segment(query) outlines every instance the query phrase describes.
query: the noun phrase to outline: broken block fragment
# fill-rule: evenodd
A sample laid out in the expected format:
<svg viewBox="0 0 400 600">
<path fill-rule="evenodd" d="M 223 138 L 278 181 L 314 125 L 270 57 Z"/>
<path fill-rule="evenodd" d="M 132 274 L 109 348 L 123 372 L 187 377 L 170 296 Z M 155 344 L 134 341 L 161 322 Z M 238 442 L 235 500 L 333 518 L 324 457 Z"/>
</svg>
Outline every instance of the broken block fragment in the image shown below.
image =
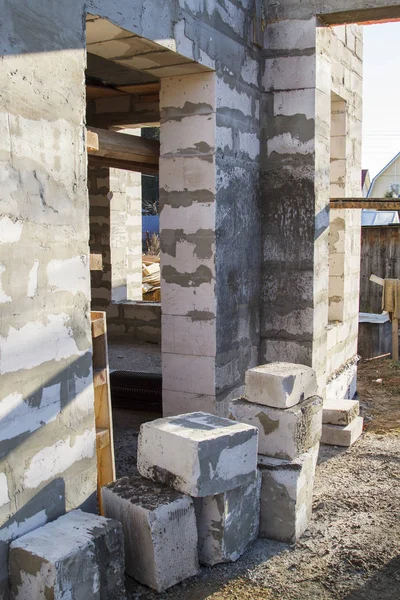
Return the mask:
<svg viewBox="0 0 400 600">
<path fill-rule="evenodd" d="M 63 600 L 70 598 L 76 600 L 106 600 L 125 599 L 124 568 L 124 542 L 121 524 L 115 521 L 81 511 L 75 510 L 44 526 L 31 532 L 12 542 L 9 557 L 11 594 L 14 600 Z"/>
<path fill-rule="evenodd" d="M 130 477 L 124 477 L 102 488 L 103 507 L 105 515 L 121 522 L 125 538 L 125 558 L 126 572 L 136 580 L 160 592 L 198 573 L 197 529 L 194 505 L 192 499 L 188 496 L 147 480 L 137 474 Z"/>
<path fill-rule="evenodd" d="M 359 401 L 353 400 L 345 399 L 343 400 L 325 400 L 323 407 L 323 424 L 329 424 L 343 426 L 349 425 L 355 418 L 359 416 Z"/>
<path fill-rule="evenodd" d="M 167 485 L 177 490 L 195 497 L 213 496 L 249 483 L 254 479 L 257 467 L 257 454 L 258 430 L 254 427 L 202 412 L 197 412 L 152 421 L 141 425 L 138 444 L 138 470 L 144 477 Z"/>
<path fill-rule="evenodd" d="M 288 408 L 293 406 L 304 400 L 317 394 L 317 386 L 315 372 L 312 368 L 303 365 L 279 362 L 258 366 L 247 371 L 245 382 L 246 383 L 244 396 L 247 401 L 254 403 L 279 408 Z"/>
<path fill-rule="evenodd" d="M 313 487 L 315 471 L 318 456 L 319 444 L 316 444 L 313 448 L 293 461 L 287 461 L 263 456 L 259 456 L 259 466 L 262 476 L 260 526 L 260 536 L 281 541 L 292 542 L 298 539 L 307 528 L 311 519 Z"/>
<path fill-rule="evenodd" d="M 235 400 L 230 403 L 230 410 L 231 418 L 244 423 L 255 426 L 259 431 L 259 454 L 284 459 L 292 460 L 308 450 L 320 441 L 322 424 L 322 399 L 316 395 L 290 408 L 280 409 L 254 404 L 242 399 Z"/>
<path fill-rule="evenodd" d="M 358 416 L 351 421 L 348 425 L 344 426 L 333 425 L 327 424 L 323 424 L 321 442 L 327 445 L 336 445 L 338 446 L 349 447 L 354 444 L 361 435 L 363 430 L 363 417 Z"/>
<path fill-rule="evenodd" d="M 243 553 L 249 544 L 257 538 L 259 529 L 261 480 L 261 475 L 258 470 L 251 483 L 217 495 L 194 499 L 196 512 L 199 542 L 199 559 L 201 563 L 210 566 L 220 563 L 236 561 Z"/>
</svg>

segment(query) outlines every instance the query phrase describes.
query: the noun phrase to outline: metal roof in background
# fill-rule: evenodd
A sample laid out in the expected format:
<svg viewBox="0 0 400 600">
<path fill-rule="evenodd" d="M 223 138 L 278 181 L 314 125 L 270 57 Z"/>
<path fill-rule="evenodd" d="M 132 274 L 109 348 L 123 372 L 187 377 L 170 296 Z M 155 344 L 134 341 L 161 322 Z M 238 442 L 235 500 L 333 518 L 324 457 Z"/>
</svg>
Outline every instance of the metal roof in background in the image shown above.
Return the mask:
<svg viewBox="0 0 400 600">
<path fill-rule="evenodd" d="M 378 226 L 395 224 L 399 224 L 400 222 L 399 216 L 397 211 L 380 211 L 368 209 L 364 209 L 362 212 L 362 226 Z"/>
</svg>

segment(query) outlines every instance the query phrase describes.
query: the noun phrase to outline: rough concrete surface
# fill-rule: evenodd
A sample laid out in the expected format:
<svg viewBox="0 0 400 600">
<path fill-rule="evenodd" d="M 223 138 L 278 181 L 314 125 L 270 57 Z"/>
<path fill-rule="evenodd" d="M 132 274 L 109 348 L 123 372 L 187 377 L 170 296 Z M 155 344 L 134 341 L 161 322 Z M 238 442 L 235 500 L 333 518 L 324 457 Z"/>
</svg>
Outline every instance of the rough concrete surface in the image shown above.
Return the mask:
<svg viewBox="0 0 400 600">
<path fill-rule="evenodd" d="M 125 564 L 127 573 L 142 583 L 160 592 L 191 576 L 195 575 L 198 571 L 197 529 L 194 505 L 190 497 L 164 486 L 145 479 L 138 474 L 122 478 L 101 489 L 105 515 L 122 523 L 125 541 Z"/>
<path fill-rule="evenodd" d="M 323 424 L 322 430 L 321 443 L 348 447 L 355 443 L 362 433 L 363 429 L 363 417 L 357 416 L 347 426 L 340 426 L 327 424 Z"/>
<path fill-rule="evenodd" d="M 25 535 L 12 543 L 10 549 L 10 578 L 12 598 L 16 600 L 63 600 L 70 598 L 76 600 L 108 600 L 125 600 L 124 573 L 124 543 L 121 523 L 77 510 L 64 515 L 55 521 Z"/>
<path fill-rule="evenodd" d="M 349 424 L 353 419 L 359 415 L 359 401 L 355 400 L 330 400 L 324 402 L 323 409 L 322 422 L 328 424 L 345 426 Z"/>
<path fill-rule="evenodd" d="M 282 409 L 291 407 L 308 398 L 315 395 L 317 391 L 315 373 L 310 367 L 302 365 L 279 362 L 258 366 L 246 372 L 246 384 L 244 396 L 248 401 L 254 403 Z"/>
<path fill-rule="evenodd" d="M 321 447 L 316 476 L 313 503 L 313 516 L 309 529 L 295 545 L 259 539 L 248 550 L 237 563 L 201 569 L 200 574 L 159 595 L 129 579 L 127 585 L 129 600 L 234 600 L 390 600 L 397 599 L 400 590 L 399 559 L 400 519 L 400 489 L 397 483 L 400 476 L 400 436 L 395 434 L 385 435 L 366 434 L 350 450 L 325 446 Z"/>
<path fill-rule="evenodd" d="M 261 456 L 259 456 L 259 466 L 262 476 L 260 516 L 260 537 L 264 537 L 282 541 L 292 542 L 298 539 L 308 527 L 311 519 L 315 468 L 317 463 L 319 442 L 314 447 L 292 461 L 288 461 Z"/>
<path fill-rule="evenodd" d="M 257 466 L 257 455 L 258 433 L 257 428 L 202 412 L 195 412 L 173 417 L 169 417 L 145 423 L 141 426 L 138 444 L 138 469 L 142 476 L 167 485 L 177 490 L 195 497 L 201 497 L 219 494 L 251 482 L 255 474 Z"/>
<path fill-rule="evenodd" d="M 248 545 L 257 538 L 259 530 L 261 482 L 261 475 L 258 470 L 253 481 L 246 485 L 215 496 L 194 499 L 199 539 L 199 559 L 202 564 L 211 566 L 219 563 L 236 561 L 243 553 Z"/>
<path fill-rule="evenodd" d="M 230 403 L 231 418 L 244 423 L 257 427 L 259 434 L 259 454 L 284 459 L 292 460 L 307 451 L 320 441 L 321 435 L 322 413 L 322 399 L 316 395 L 288 409 L 278 409 L 255 404 L 241 399 L 235 400 Z"/>
</svg>

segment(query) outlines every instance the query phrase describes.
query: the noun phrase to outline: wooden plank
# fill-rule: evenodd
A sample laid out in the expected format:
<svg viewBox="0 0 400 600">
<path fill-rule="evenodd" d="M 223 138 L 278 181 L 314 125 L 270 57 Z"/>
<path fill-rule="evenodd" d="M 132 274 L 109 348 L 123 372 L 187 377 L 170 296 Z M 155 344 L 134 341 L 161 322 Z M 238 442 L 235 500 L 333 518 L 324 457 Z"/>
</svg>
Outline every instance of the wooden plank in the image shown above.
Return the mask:
<svg viewBox="0 0 400 600">
<path fill-rule="evenodd" d="M 140 111 L 132 111 L 124 113 L 105 113 L 100 115 L 96 115 L 93 120 L 97 127 L 105 129 L 113 127 L 121 127 L 119 128 L 128 127 L 148 126 L 157 127 L 160 123 L 160 112 L 158 108 L 154 110 Z"/>
<path fill-rule="evenodd" d="M 384 285 L 384 279 L 381 278 L 377 276 L 372 274 L 369 279 L 370 281 L 379 285 L 383 287 Z"/>
<path fill-rule="evenodd" d="M 136 95 L 153 94 L 160 92 L 161 85 L 160 81 L 155 81 L 157 82 L 153 82 L 138 84 L 122 85 L 116 86 L 117 91 L 118 90 L 132 95 Z"/>
<path fill-rule="evenodd" d="M 102 271 L 103 269 L 103 258 L 101 253 L 91 253 L 90 256 L 90 270 L 93 271 Z"/>
<path fill-rule="evenodd" d="M 398 320 L 397 318 L 393 316 L 392 321 L 392 360 L 398 362 L 399 358 L 399 353 L 398 332 Z"/>
<path fill-rule="evenodd" d="M 110 436 L 109 429 L 107 428 L 96 428 L 96 447 L 98 451 L 110 445 Z"/>
<path fill-rule="evenodd" d="M 86 99 L 90 101 L 91 100 L 100 98 L 119 97 L 123 96 L 126 92 L 117 89 L 112 87 L 108 87 L 99 85 L 100 86 L 88 84 L 86 86 Z"/>
<path fill-rule="evenodd" d="M 89 165 L 97 166 L 99 167 L 114 168 L 136 172 L 137 172 L 149 175 L 158 175 L 159 171 L 158 165 L 153 165 L 134 162 L 130 161 L 116 160 L 94 155 L 89 154 L 88 157 L 89 161 Z"/>
<path fill-rule="evenodd" d="M 93 372 L 93 383 L 94 387 L 99 387 L 99 386 L 107 384 L 107 370 L 108 369 L 105 368 L 101 369 L 95 369 Z"/>
<path fill-rule="evenodd" d="M 156 140 L 147 139 L 140 136 L 129 135 L 117 132 L 92 127 L 87 130 L 93 145 L 88 148 L 88 153 L 112 159 L 142 163 L 147 163 L 158 166 L 160 149 L 160 143 Z M 97 136 L 97 150 L 95 149 L 96 143 L 94 136 Z"/>
<path fill-rule="evenodd" d="M 89 130 L 87 130 L 86 141 L 87 152 L 90 153 L 97 152 L 99 149 L 98 135 L 93 132 Z"/>
<path fill-rule="evenodd" d="M 94 408 L 96 431 L 97 478 L 98 496 L 100 514 L 103 514 L 103 510 L 101 496 L 101 487 L 115 480 L 115 466 L 111 402 L 108 362 L 107 331 L 106 322 L 106 312 L 94 311 L 91 313 L 92 325 L 92 332 L 95 331 L 96 335 L 92 338 L 93 348 L 93 358 L 94 374 L 93 378 L 94 386 Z"/>
<path fill-rule="evenodd" d="M 362 209 L 385 210 L 400 210 L 400 200 L 398 199 L 373 198 L 369 199 L 361 198 L 336 198 L 330 200 L 330 209 Z"/>
<path fill-rule="evenodd" d="M 100 318 L 96 317 L 98 318 L 92 318 L 91 325 L 92 334 L 92 338 L 96 338 L 99 336 L 104 335 L 105 332 L 104 327 L 104 319 Z"/>
</svg>

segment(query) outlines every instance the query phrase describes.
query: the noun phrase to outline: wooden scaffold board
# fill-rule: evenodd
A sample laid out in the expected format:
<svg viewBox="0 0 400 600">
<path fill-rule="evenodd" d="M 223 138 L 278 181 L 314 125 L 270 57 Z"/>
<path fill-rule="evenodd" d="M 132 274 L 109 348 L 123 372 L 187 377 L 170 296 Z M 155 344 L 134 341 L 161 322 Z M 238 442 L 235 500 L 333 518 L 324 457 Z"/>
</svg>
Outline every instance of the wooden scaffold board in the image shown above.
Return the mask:
<svg viewBox="0 0 400 600">
<path fill-rule="evenodd" d="M 96 432 L 97 478 L 97 483 L 100 514 L 103 514 L 101 495 L 101 487 L 115 480 L 115 466 L 113 436 L 111 400 L 108 359 L 108 353 L 106 323 L 106 313 L 98 311 L 91 311 L 91 318 L 92 340 L 93 346 L 93 374 L 94 396 L 94 405 Z"/>
</svg>

